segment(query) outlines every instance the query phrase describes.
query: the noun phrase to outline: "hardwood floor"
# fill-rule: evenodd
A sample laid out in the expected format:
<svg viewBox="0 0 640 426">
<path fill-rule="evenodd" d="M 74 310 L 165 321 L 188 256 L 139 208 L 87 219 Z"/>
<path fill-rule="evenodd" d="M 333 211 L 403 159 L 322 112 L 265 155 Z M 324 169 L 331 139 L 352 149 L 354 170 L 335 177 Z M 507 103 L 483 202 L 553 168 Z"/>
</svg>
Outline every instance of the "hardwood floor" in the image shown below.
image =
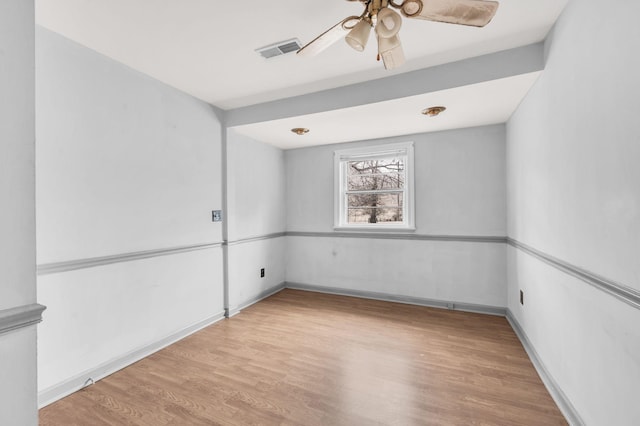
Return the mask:
<svg viewBox="0 0 640 426">
<path fill-rule="evenodd" d="M 285 290 L 254 305 L 231 319 L 219 322 L 74 394 L 40 410 L 40 425 L 350 425 L 560 425 L 566 422 L 543 385 L 515 334 L 504 318 L 491 316 L 293 290 Z"/>
</svg>

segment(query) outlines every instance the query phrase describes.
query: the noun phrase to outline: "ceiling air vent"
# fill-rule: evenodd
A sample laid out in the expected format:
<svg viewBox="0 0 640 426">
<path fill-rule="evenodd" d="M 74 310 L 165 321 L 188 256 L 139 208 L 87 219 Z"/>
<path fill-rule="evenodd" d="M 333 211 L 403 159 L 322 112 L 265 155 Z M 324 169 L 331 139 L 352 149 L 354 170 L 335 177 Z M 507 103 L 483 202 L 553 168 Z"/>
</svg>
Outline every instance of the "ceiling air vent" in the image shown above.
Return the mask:
<svg viewBox="0 0 640 426">
<path fill-rule="evenodd" d="M 255 50 L 264 58 L 267 59 L 283 55 L 289 53 L 298 51 L 301 47 L 300 43 L 298 39 L 290 39 L 263 47 Z"/>
</svg>

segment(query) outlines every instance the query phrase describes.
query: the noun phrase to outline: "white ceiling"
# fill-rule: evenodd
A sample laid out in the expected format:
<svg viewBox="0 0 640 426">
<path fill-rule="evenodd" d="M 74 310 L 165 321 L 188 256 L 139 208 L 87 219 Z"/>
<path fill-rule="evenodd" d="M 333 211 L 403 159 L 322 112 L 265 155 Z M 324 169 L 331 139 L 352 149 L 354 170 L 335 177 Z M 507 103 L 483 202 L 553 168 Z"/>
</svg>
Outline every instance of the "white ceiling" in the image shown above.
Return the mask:
<svg viewBox="0 0 640 426">
<path fill-rule="evenodd" d="M 511 77 L 440 91 L 365 105 L 361 106 L 256 123 L 234 127 L 237 132 L 248 137 L 268 143 L 283 149 L 288 149 L 318 145 L 438 131 L 460 128 L 502 123 L 507 121 L 522 99 L 539 76 L 539 71 Z M 427 117 L 420 112 L 427 107 L 445 105 L 447 110 L 436 117 Z M 300 136 L 289 131 L 296 127 L 310 128 L 310 133 Z"/>
<path fill-rule="evenodd" d="M 36 17 L 38 24 L 196 97 L 224 109 L 229 109 L 374 79 L 537 42 L 544 38 L 568 0 L 501 0 L 497 15 L 489 25 L 482 29 L 417 20 L 404 19 L 401 34 L 407 62 L 402 68 L 389 73 L 375 58 L 375 43 L 370 43 L 364 53 L 356 52 L 340 41 L 315 58 L 302 58 L 291 54 L 268 60 L 263 59 L 253 50 L 275 42 L 298 37 L 303 44 L 347 16 L 361 13 L 360 3 L 341 0 L 284 0 L 269 2 L 262 0 L 228 1 L 200 0 L 36 0 Z M 457 109 L 453 108 L 447 114 L 454 115 Z"/>
<path fill-rule="evenodd" d="M 256 48 L 296 37 L 304 44 L 348 15 L 361 14 L 361 3 L 342 0 L 283 0 L 272 2 L 257 0 L 233 1 L 189 0 L 36 0 L 36 19 L 38 24 L 178 89 L 223 109 L 231 109 L 320 91 L 381 78 L 538 42 L 544 39 L 568 0 L 501 0 L 498 12 L 492 22 L 483 29 L 404 18 L 400 34 L 408 63 L 393 72 L 386 71 L 376 59 L 375 41 L 370 42 L 364 53 L 358 53 L 340 41 L 316 57 L 304 58 L 291 54 L 265 60 L 255 52 Z M 540 73 L 536 72 L 476 84 L 337 110 L 242 125 L 234 128 L 240 133 L 284 149 L 500 123 L 508 120 Z M 437 118 L 429 118 L 419 114 L 423 108 L 435 105 L 446 105 L 447 111 Z M 312 132 L 301 137 L 289 132 L 292 127 L 308 127 Z"/>
</svg>

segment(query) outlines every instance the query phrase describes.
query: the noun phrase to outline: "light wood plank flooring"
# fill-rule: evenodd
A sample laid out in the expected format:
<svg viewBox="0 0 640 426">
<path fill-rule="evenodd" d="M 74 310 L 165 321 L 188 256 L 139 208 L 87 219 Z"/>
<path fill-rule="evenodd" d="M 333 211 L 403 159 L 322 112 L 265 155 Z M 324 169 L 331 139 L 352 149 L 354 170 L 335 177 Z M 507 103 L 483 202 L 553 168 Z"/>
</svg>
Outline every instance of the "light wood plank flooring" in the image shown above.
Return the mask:
<svg viewBox="0 0 640 426">
<path fill-rule="evenodd" d="M 504 318 L 294 290 L 285 290 L 248 308 L 232 319 L 219 322 L 40 411 L 40 425 L 350 425 L 560 425 L 566 422 L 544 387 L 516 336 Z"/>
</svg>

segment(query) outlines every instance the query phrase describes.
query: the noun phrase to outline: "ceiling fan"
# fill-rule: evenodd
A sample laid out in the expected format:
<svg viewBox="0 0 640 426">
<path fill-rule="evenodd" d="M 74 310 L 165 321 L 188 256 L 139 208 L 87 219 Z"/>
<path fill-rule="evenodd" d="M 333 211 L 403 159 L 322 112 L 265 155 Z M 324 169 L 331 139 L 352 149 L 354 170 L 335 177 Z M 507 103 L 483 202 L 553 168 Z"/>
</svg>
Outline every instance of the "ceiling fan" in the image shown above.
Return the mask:
<svg viewBox="0 0 640 426">
<path fill-rule="evenodd" d="M 364 6 L 364 12 L 359 16 L 350 16 L 344 19 L 320 35 L 296 52 L 300 56 L 312 56 L 322 51 L 344 36 L 347 43 L 357 51 L 362 52 L 365 48 L 372 28 L 374 27 L 378 43 L 378 60 L 382 59 L 386 69 L 392 69 L 401 66 L 405 61 L 404 53 L 398 35 L 402 22 L 401 15 L 389 7 L 397 9 L 406 17 L 469 26 L 483 27 L 489 23 L 496 13 L 498 6 L 498 1 L 476 0 L 401 0 L 399 4 L 392 0 L 346 0 L 361 2 Z"/>
</svg>

